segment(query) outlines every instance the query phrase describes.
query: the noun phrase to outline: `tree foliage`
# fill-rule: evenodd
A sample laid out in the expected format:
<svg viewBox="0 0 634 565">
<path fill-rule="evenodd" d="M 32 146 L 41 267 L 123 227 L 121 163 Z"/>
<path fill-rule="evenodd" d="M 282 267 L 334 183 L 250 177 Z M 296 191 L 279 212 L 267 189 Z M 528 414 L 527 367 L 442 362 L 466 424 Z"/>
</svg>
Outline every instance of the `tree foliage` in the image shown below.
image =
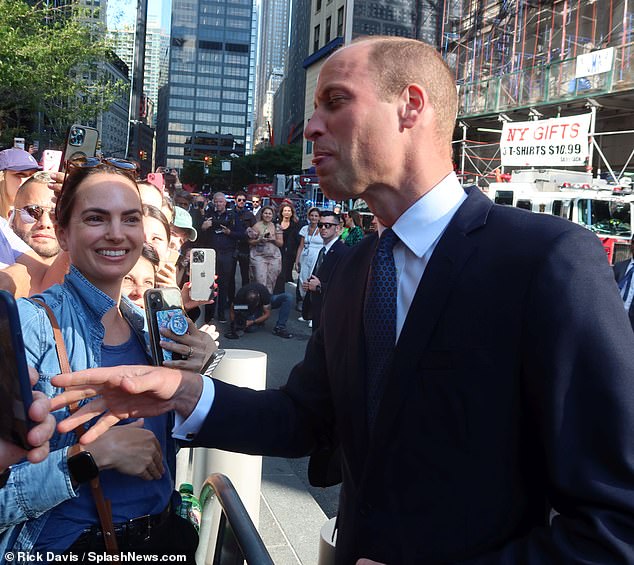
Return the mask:
<svg viewBox="0 0 634 565">
<path fill-rule="evenodd" d="M 31 6 L 22 0 L 0 0 L 0 109 L 0 143 L 6 145 L 16 135 L 33 139 L 35 130 L 46 131 L 46 137 L 58 144 L 62 141 L 68 126 L 73 123 L 89 123 L 102 111 L 108 108 L 122 88 L 121 84 L 108 83 L 99 69 L 106 59 L 108 51 L 103 34 L 96 30 L 94 12 L 79 13 L 74 3 L 62 8 L 49 8 L 41 4 Z"/>
<path fill-rule="evenodd" d="M 183 183 L 196 185 L 200 189 L 203 184 L 208 184 L 213 191 L 219 190 L 233 192 L 253 183 L 266 182 L 272 182 L 274 174 L 301 174 L 302 147 L 298 145 L 278 145 L 263 149 L 246 156 L 232 159 L 210 155 L 212 158 L 208 168 L 209 173 L 204 175 L 204 163 L 199 161 L 185 161 L 181 177 Z M 232 168 L 230 172 L 221 170 L 221 160 L 231 160 Z"/>
</svg>

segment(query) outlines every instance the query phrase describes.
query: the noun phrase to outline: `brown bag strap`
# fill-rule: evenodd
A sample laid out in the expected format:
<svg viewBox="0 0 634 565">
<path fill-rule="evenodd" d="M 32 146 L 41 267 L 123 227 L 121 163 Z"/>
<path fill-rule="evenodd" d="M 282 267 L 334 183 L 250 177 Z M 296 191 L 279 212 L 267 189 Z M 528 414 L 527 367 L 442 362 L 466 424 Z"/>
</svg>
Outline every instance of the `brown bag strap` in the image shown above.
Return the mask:
<svg viewBox="0 0 634 565">
<path fill-rule="evenodd" d="M 91 490 L 96 506 L 104 539 L 105 546 L 108 553 L 113 554 L 118 553 L 118 548 L 112 520 L 112 511 L 110 501 L 105 498 L 98 477 L 90 481 Z M 36 303 L 43 307 L 46 312 L 52 326 L 60 367 L 63 373 L 70 373 L 71 370 L 66 348 L 60 328 L 56 318 L 50 307 L 45 303 L 38 299 L 31 299 Z M 78 439 L 82 436 L 85 430 L 81 424 L 74 431 Z M 79 403 L 75 402 L 70 407 L 71 414 L 75 412 L 79 407 Z"/>
</svg>

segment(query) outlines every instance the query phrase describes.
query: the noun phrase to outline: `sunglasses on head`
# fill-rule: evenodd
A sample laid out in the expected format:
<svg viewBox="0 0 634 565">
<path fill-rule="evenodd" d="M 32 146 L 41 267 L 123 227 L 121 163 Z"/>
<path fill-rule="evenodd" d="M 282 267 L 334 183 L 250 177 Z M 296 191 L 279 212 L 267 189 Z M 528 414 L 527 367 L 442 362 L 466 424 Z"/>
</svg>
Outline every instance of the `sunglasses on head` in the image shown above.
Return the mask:
<svg viewBox="0 0 634 565">
<path fill-rule="evenodd" d="M 21 208 L 15 210 L 20 213 L 21 220 L 25 223 L 34 223 L 40 220 L 45 212 L 47 213 L 52 221 L 55 221 L 55 207 L 45 207 L 37 205 L 28 205 Z"/>
<path fill-rule="evenodd" d="M 127 172 L 136 173 L 137 169 L 136 163 L 124 159 L 114 158 L 86 157 L 80 157 L 80 158 L 69 160 L 66 164 L 68 168 L 76 168 L 80 169 L 91 168 L 95 168 L 104 165 L 108 165 Z"/>
<path fill-rule="evenodd" d="M 319 221 L 317 225 L 320 229 L 324 228 L 328 229 L 332 227 L 337 226 L 340 224 L 338 223 L 320 222 Z"/>
</svg>

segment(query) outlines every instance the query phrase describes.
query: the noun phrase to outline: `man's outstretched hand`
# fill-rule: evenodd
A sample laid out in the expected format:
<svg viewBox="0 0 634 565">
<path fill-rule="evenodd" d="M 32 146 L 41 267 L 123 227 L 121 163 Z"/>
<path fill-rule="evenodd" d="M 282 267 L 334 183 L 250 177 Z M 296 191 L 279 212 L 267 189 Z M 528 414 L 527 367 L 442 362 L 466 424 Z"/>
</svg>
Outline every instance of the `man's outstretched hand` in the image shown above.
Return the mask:
<svg viewBox="0 0 634 565">
<path fill-rule="evenodd" d="M 98 416 L 102 417 L 82 435 L 80 442 L 87 445 L 120 421 L 128 418 L 151 417 L 175 410 L 185 419 L 189 416 L 197 403 L 202 391 L 202 377 L 195 373 L 163 367 L 139 366 L 120 366 L 116 367 L 89 369 L 68 374 L 60 374 L 52 379 L 53 385 L 66 388 L 65 392 L 51 399 L 52 409 L 54 410 L 88 398 L 99 397 L 83 406 L 73 414 L 58 424 L 58 430 L 63 434 Z"/>
</svg>

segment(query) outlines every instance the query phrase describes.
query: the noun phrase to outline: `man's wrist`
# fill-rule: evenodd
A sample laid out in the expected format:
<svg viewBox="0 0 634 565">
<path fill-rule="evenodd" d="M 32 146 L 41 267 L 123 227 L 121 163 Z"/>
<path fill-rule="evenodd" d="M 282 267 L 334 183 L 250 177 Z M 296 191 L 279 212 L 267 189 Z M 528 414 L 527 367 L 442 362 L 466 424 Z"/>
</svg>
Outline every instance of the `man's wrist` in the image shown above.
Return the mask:
<svg viewBox="0 0 634 565">
<path fill-rule="evenodd" d="M 199 374 L 191 372 L 184 372 L 183 377 L 174 397 L 174 409 L 185 419 L 187 419 L 196 406 L 202 393 L 203 384 L 202 381 L 203 377 Z"/>
</svg>

